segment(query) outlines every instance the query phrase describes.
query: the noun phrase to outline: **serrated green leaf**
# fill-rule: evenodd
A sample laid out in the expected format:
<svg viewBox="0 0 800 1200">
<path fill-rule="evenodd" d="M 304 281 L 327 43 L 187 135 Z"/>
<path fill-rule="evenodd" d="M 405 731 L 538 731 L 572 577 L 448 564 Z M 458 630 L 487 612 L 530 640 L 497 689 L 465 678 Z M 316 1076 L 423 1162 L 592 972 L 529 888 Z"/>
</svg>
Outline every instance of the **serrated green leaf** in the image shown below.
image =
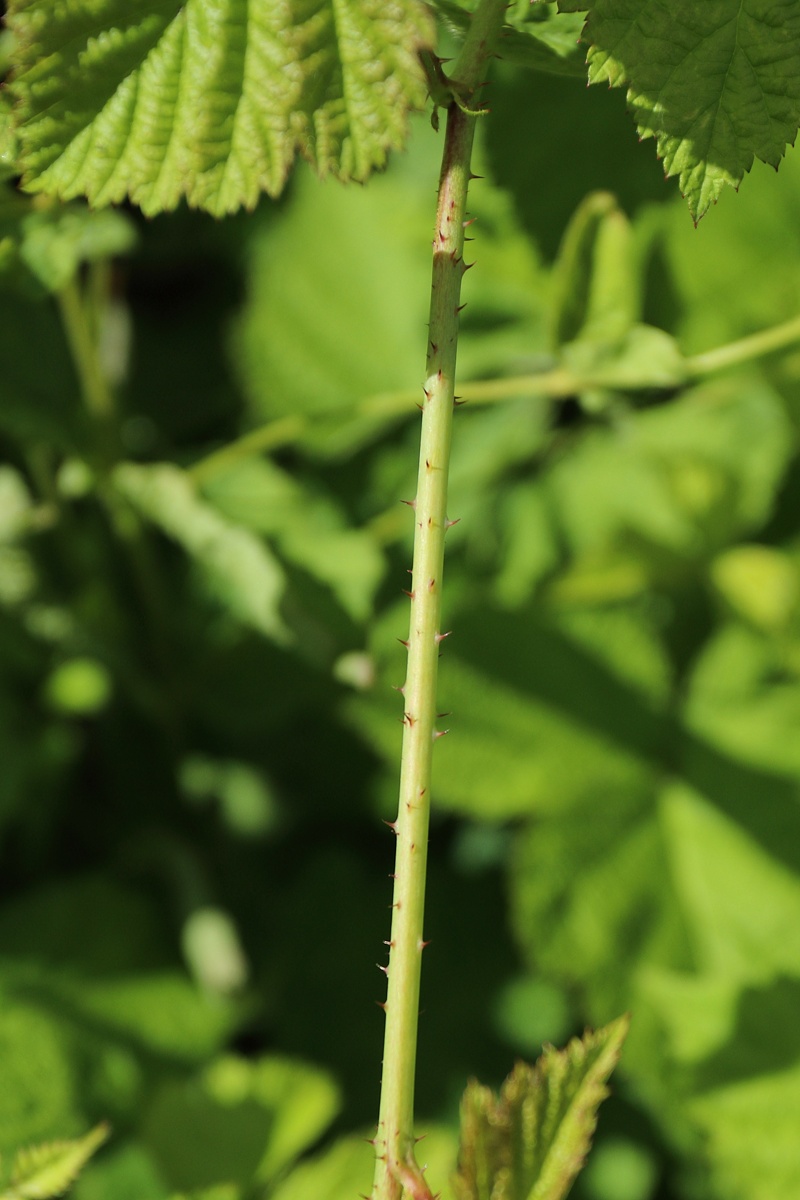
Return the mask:
<svg viewBox="0 0 800 1200">
<path fill-rule="evenodd" d="M 149 213 L 174 208 L 181 199 L 219 215 L 256 202 L 261 191 L 279 194 L 298 151 L 322 173 L 363 181 L 405 139 L 408 110 L 424 106 L 426 89 L 416 49 L 432 39 L 431 19 L 421 0 L 319 0 L 310 4 L 292 0 L 187 0 L 153 0 L 133 6 L 125 0 L 54 3 L 50 0 L 11 0 L 8 19 L 17 40 L 12 88 L 24 186 L 68 198 L 84 194 L 96 205 L 131 199 Z"/>
<path fill-rule="evenodd" d="M 238 617 L 257 630 L 278 641 L 286 641 L 286 630 L 279 613 L 279 606 L 284 586 L 284 576 L 281 568 L 265 543 L 250 532 L 227 521 L 198 497 L 186 473 L 171 464 L 136 465 L 124 464 L 115 470 L 115 484 L 136 509 L 185 548 L 204 570 L 213 589 Z"/>
<path fill-rule="evenodd" d="M 606 82 L 612 86 L 628 86 L 627 98 L 641 138 L 654 137 L 668 176 L 677 176 L 695 222 L 700 219 L 727 184 L 737 187 L 756 157 L 777 168 L 788 144 L 793 144 L 800 121 L 800 8 L 792 0 L 682 0 L 666 5 L 659 0 L 598 0 L 593 4 L 560 3 L 562 11 L 590 10 L 582 39 L 588 44 L 589 82 Z"/>
<path fill-rule="evenodd" d="M 562 1052 L 548 1046 L 534 1067 L 520 1062 L 502 1086 L 499 1097 L 474 1082 L 468 1086 L 462 1105 L 462 1129 L 458 1171 L 454 1183 L 457 1200 L 562 1200 L 586 1158 L 596 1124 L 599 1105 L 608 1094 L 606 1081 L 617 1063 L 630 1021 L 625 1015 L 598 1031 L 572 1040 Z"/>
<path fill-rule="evenodd" d="M 109 1135 L 109 1126 L 101 1123 L 82 1138 L 57 1141 L 20 1150 L 15 1157 L 10 1186 L 1 1196 L 0 1200 L 49 1200 L 62 1194 L 74 1181 L 85 1164 Z"/>
</svg>

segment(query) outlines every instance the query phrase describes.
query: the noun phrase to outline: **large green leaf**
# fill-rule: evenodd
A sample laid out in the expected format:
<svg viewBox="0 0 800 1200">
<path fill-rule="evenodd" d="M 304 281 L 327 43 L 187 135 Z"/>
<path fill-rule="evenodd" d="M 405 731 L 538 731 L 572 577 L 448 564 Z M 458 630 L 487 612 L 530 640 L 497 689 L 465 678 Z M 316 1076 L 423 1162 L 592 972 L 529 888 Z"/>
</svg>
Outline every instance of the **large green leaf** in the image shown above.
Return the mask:
<svg viewBox="0 0 800 1200">
<path fill-rule="evenodd" d="M 51 0 L 12 0 L 8 20 L 17 40 L 13 91 L 25 187 L 69 198 L 85 193 L 96 205 L 131 198 L 149 213 L 173 208 L 184 195 L 190 204 L 220 214 L 255 204 L 261 191 L 280 193 L 297 151 L 310 159 L 321 173 L 360 180 L 385 163 L 388 150 L 404 142 L 408 111 L 425 103 L 425 86 L 416 50 L 431 39 L 431 19 L 420 0 L 395 0 L 389 7 L 378 0 L 223 0 L 148 0 L 132 5 L 126 0 L 53 4 Z"/>
<path fill-rule="evenodd" d="M 682 0 L 666 5 L 659 0 L 560 0 L 561 11 L 589 11 L 583 38 L 588 43 L 589 81 L 628 86 L 628 101 L 642 138 L 654 137 L 668 176 L 677 175 L 695 221 L 717 200 L 726 183 L 737 187 L 757 157 L 777 168 L 788 144 L 794 142 L 800 120 L 800 8 L 791 0 Z"/>
</svg>

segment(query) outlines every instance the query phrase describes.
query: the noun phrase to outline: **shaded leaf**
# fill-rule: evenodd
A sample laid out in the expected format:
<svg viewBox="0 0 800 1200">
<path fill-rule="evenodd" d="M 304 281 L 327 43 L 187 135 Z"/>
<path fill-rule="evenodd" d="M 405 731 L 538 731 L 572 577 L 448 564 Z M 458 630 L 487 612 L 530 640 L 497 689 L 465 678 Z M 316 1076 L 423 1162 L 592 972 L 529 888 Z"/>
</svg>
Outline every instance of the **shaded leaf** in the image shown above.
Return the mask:
<svg viewBox="0 0 800 1200">
<path fill-rule="evenodd" d="M 184 195 L 190 204 L 220 214 L 255 204 L 261 191 L 279 194 L 298 150 L 323 173 L 361 181 L 405 140 L 408 109 L 424 105 L 425 87 L 416 51 L 431 38 L 431 20 L 419 0 L 398 0 L 388 7 L 377 0 L 323 0 L 308 7 L 291 1 L 248 3 L 244 0 L 153 0 L 133 7 L 124 0 L 53 5 L 51 0 L 12 0 L 8 22 L 17 39 L 13 84 L 24 186 L 68 198 L 84 193 L 95 205 L 131 199 L 149 213 L 173 208 Z"/>
<path fill-rule="evenodd" d="M 457 1200 L 559 1200 L 566 1195 L 588 1152 L 600 1103 L 609 1093 L 605 1082 L 618 1061 L 630 1020 L 625 1015 L 598 1031 L 572 1040 L 562 1052 L 548 1046 L 534 1067 L 519 1062 L 497 1095 L 476 1083 L 469 1084 L 463 1100 L 459 1167 L 454 1183 Z"/>
<path fill-rule="evenodd" d="M 228 1182 L 243 1186 L 275 1179 L 305 1149 L 321 1135 L 339 1110 L 340 1098 L 337 1086 L 326 1073 L 299 1062 L 274 1056 L 251 1062 L 230 1055 L 212 1062 L 200 1078 L 166 1081 L 160 1088 L 145 1118 L 144 1131 L 146 1143 L 171 1188 L 191 1190 Z"/>
<path fill-rule="evenodd" d="M 240 619 L 274 640 L 285 641 L 287 634 L 278 609 L 284 586 L 283 572 L 266 544 L 252 533 L 227 521 L 197 496 L 186 473 L 171 464 L 138 465 L 124 464 L 116 469 L 114 476 L 116 485 L 136 509 L 181 545 L 201 566 L 214 590 Z"/>
<path fill-rule="evenodd" d="M 504 61 L 548 74 L 581 76 L 585 73 L 584 56 L 578 44 L 582 23 L 581 19 L 557 12 L 552 4 L 540 4 L 533 8 L 526 3 L 516 7 L 509 5 L 506 22 L 497 42 L 497 53 Z M 433 5 L 451 31 L 462 36 L 470 26 L 470 10 L 454 0 L 432 0 Z"/>
<path fill-rule="evenodd" d="M 274 538 L 285 559 L 298 565 L 331 588 L 346 611 L 356 620 L 364 620 L 371 611 L 374 593 L 383 573 L 383 562 L 379 548 L 367 531 L 348 528 L 344 514 L 331 498 L 302 482 L 267 459 L 250 459 L 217 476 L 204 487 L 205 493 L 219 511 L 236 524 Z"/>
</svg>

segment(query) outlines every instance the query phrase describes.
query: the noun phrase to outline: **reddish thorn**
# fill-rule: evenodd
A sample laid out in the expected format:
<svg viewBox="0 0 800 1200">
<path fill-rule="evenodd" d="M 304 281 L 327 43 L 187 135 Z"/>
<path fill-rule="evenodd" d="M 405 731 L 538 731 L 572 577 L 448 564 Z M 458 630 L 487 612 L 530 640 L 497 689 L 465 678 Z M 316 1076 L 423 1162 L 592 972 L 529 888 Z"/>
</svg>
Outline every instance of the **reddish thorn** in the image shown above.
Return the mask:
<svg viewBox="0 0 800 1200">
<path fill-rule="evenodd" d="M 385 1002 L 376 1001 L 377 1006 L 383 1010 L 385 1013 L 387 1009 L 387 1003 Z"/>
<path fill-rule="evenodd" d="M 419 792 L 419 796 L 420 800 L 425 794 L 427 788 L 421 788 Z"/>
<path fill-rule="evenodd" d="M 416 718 L 410 713 L 406 712 L 403 716 L 403 721 L 408 724 L 409 728 L 413 727 L 416 722 Z"/>
<path fill-rule="evenodd" d="M 431 578 L 429 581 L 428 588 L 429 592 L 433 591 L 435 587 L 435 579 Z"/>
<path fill-rule="evenodd" d="M 473 268 L 476 262 L 469 263 L 465 263 L 462 259 L 463 268 L 463 272 L 465 273 Z"/>
<path fill-rule="evenodd" d="M 442 642 L 447 637 L 451 636 L 452 631 L 448 631 L 443 633 L 437 633 L 435 636 L 435 642 L 438 644 Z"/>
<path fill-rule="evenodd" d="M 410 591 L 406 589 L 401 589 L 402 593 L 408 597 L 413 600 L 415 596 L 415 594 L 413 590 Z"/>
<path fill-rule="evenodd" d="M 459 397 L 454 397 L 453 404 L 455 408 L 462 406 L 468 401 Z"/>
<path fill-rule="evenodd" d="M 418 950 L 421 952 L 430 945 L 430 940 L 420 940 L 418 943 Z"/>
<path fill-rule="evenodd" d="M 405 690 L 405 685 L 391 685 L 393 690 L 394 690 L 403 695 Z"/>
<path fill-rule="evenodd" d="M 384 940 L 383 944 L 391 948 L 394 946 L 394 942 L 391 940 Z"/>
<path fill-rule="evenodd" d="M 448 716 L 453 714 L 452 713 L 451 711 L 449 711 L 445 712 L 437 713 L 437 719 L 443 719 Z"/>
<path fill-rule="evenodd" d="M 391 879 L 395 880 L 399 877 L 394 873 L 390 873 L 387 877 Z M 388 943 L 388 942 L 384 944 L 390 945 L 393 943 Z"/>
<path fill-rule="evenodd" d="M 438 344 L 433 342 L 434 341 L 430 341 L 430 346 L 433 354 L 436 354 L 438 351 Z"/>
<path fill-rule="evenodd" d="M 432 469 L 431 468 L 430 460 L 426 459 L 425 463 L 427 471 L 428 470 Z"/>
<path fill-rule="evenodd" d="M 396 821 L 392 822 L 384 819 L 383 822 L 386 826 L 390 828 L 396 837 L 398 834 L 398 822 Z"/>
<path fill-rule="evenodd" d="M 416 1136 L 414 1140 L 416 1144 L 426 1139 L 428 1135 L 427 1134 L 423 1134 L 423 1135 Z M 425 945 L 429 944 L 430 943 L 425 943 Z"/>
<path fill-rule="evenodd" d="M 407 506 L 411 507 L 412 509 L 416 509 L 416 499 L 412 500 L 401 500 L 400 502 Z"/>
<path fill-rule="evenodd" d="M 464 220 L 462 223 L 463 228 L 466 228 L 472 224 L 477 220 L 477 217 L 471 217 L 471 218 Z"/>
<path fill-rule="evenodd" d="M 437 372 L 437 377 L 440 382 L 443 377 L 443 374 L 441 368 L 439 368 Z"/>
<path fill-rule="evenodd" d="M 449 730 L 443 730 L 439 731 L 434 731 L 433 736 L 433 740 L 437 740 L 445 736 L 449 733 Z"/>
<path fill-rule="evenodd" d="M 376 967 L 388 977 L 388 966 L 384 966 L 376 963 Z M 368 1139 L 364 1140 L 370 1141 L 373 1145 L 375 1140 Z"/>
<path fill-rule="evenodd" d="M 455 519 L 450 519 L 446 520 L 445 525 L 446 529 L 451 527 L 457 524 L 461 521 L 461 518 L 457 518 Z"/>
<path fill-rule="evenodd" d="M 410 645 L 409 641 L 401 638 L 397 638 L 396 640 L 408 650 Z"/>
<path fill-rule="evenodd" d="M 415 402 L 417 407 L 420 412 L 424 412 L 424 409 L 423 404 L 419 403 L 420 402 Z"/>
<path fill-rule="evenodd" d="M 432 518 L 433 517 L 429 517 L 428 520 L 427 524 L 429 528 L 431 528 L 433 523 Z"/>
<path fill-rule="evenodd" d="M 430 393 L 423 385 L 423 390 L 426 400 L 431 398 L 430 397 Z"/>
<path fill-rule="evenodd" d="M 458 315 L 466 306 L 466 302 L 460 305 L 456 306 L 455 311 L 456 315 Z"/>
</svg>

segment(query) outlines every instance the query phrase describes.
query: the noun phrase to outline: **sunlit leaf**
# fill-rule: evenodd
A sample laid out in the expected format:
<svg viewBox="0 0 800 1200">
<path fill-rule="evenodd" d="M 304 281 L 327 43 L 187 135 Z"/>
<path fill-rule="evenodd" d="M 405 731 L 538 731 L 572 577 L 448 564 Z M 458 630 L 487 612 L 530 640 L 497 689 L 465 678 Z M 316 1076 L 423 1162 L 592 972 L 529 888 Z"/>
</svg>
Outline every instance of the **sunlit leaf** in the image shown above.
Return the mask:
<svg viewBox="0 0 800 1200">
<path fill-rule="evenodd" d="M 56 1141 L 20 1150 L 14 1158 L 10 1187 L 1 1195 L 0 1200 L 49 1200 L 62 1194 L 74 1181 L 87 1162 L 109 1135 L 108 1125 L 101 1124 L 80 1139 Z"/>
<path fill-rule="evenodd" d="M 800 11 L 791 0 L 707 0 L 701 4 L 688 0 L 665 5 L 658 0 L 597 0 L 593 3 L 560 0 L 561 11 L 589 10 L 583 40 L 588 43 L 589 81 L 627 87 L 628 100 L 641 138 L 654 137 L 668 176 L 677 175 L 695 221 L 717 200 L 725 184 L 737 187 L 756 157 L 777 167 L 789 143 L 793 145 L 800 120 Z"/>
<path fill-rule="evenodd" d="M 17 39 L 14 80 L 19 161 L 27 188 L 70 198 L 84 193 L 96 205 L 130 198 L 150 213 L 173 208 L 184 195 L 191 204 L 219 214 L 255 204 L 260 192 L 280 193 L 298 150 L 323 173 L 361 181 L 405 139 L 408 110 L 425 103 L 425 86 L 415 50 L 431 38 L 430 18 L 419 0 L 325 2 L 313 4 L 199 0 L 153 0 L 133 7 L 124 0 L 54 4 L 49 0 L 12 0 L 8 21 Z"/>
<path fill-rule="evenodd" d="M 583 1163 L 597 1122 L 597 1109 L 609 1092 L 605 1083 L 617 1063 L 628 1028 L 628 1018 L 624 1016 L 603 1029 L 572 1040 L 563 1051 L 548 1046 L 534 1067 L 519 1062 L 497 1095 L 473 1081 L 467 1088 L 461 1108 L 461 1137 L 458 1172 L 454 1181 L 457 1200 L 563 1200 Z"/>
</svg>

